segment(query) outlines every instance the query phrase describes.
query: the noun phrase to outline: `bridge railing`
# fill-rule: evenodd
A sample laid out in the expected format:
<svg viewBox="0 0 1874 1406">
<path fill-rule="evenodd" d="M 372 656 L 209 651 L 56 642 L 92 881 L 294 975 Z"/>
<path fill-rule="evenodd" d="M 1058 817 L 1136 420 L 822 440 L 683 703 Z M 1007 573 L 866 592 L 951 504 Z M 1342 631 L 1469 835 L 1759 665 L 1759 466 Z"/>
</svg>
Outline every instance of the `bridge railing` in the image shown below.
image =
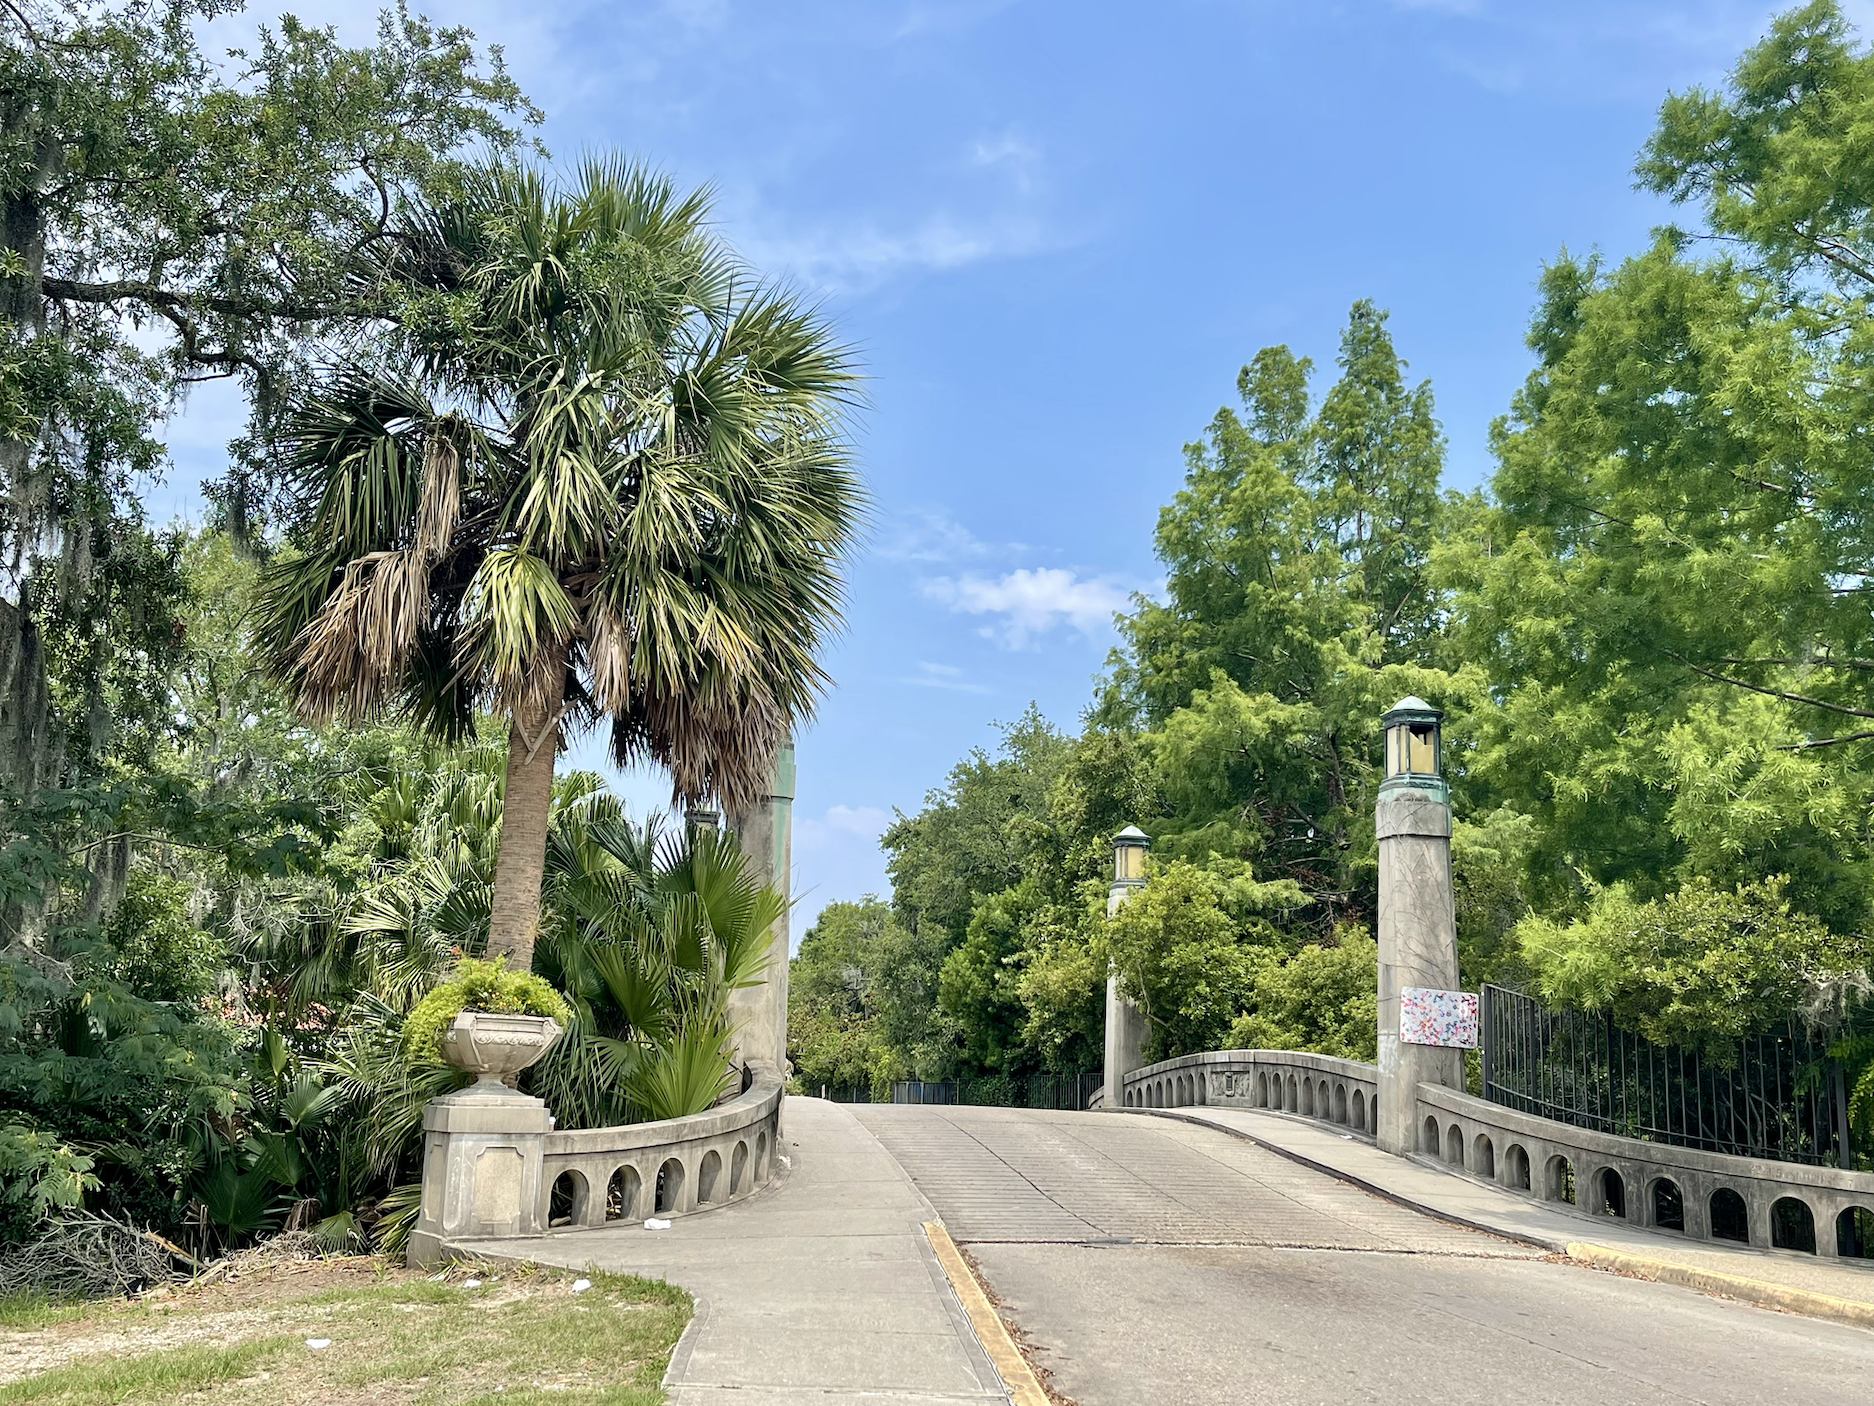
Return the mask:
<svg viewBox="0 0 1874 1406">
<path fill-rule="evenodd" d="M 1590 1130 L 1738 1156 L 1843 1167 L 1855 1164 L 1846 1087 L 1840 1066 L 1827 1058 L 1824 1042 L 1792 1015 L 1785 1027 L 1737 1040 L 1728 1060 L 1716 1061 L 1698 1050 L 1654 1044 L 1617 1025 L 1611 1013 L 1548 1008 L 1524 993 L 1486 983 L 1480 995 L 1482 1095 L 1491 1102 Z"/>
<path fill-rule="evenodd" d="M 1865 1258 L 1874 1250 L 1874 1174 L 1765 1158 L 1730 1155 L 1606 1133 L 1527 1113 L 1447 1088 L 1422 1083 L 1417 1090 L 1415 1123 L 1419 1156 L 1539 1200 L 1693 1238 L 1729 1240 L 1761 1247 Z"/>
<path fill-rule="evenodd" d="M 706 1112 L 678 1118 L 609 1127 L 549 1132 L 544 1141 L 542 1185 L 550 1201 L 541 1219 L 549 1228 L 598 1226 L 610 1221 L 626 1223 L 648 1217 L 686 1214 L 741 1198 L 768 1180 L 778 1137 L 783 1085 L 778 1076 L 764 1071 L 738 1096 Z"/>
<path fill-rule="evenodd" d="M 1421 1084 L 1414 1093 L 1416 1157 L 1549 1204 L 1696 1239 L 1735 1241 L 1762 1248 L 1804 1251 L 1826 1257 L 1874 1258 L 1874 1173 L 1720 1153 L 1620 1135 L 1550 1119 L 1436 1085 Z M 1236 1050 L 1187 1055 L 1140 1068 L 1124 1079 L 1124 1108 L 1137 1109 L 1221 1106 L 1253 1108 L 1317 1119 L 1365 1137 L 1377 1128 L 1378 1069 L 1362 1062 L 1292 1051 Z"/>
<path fill-rule="evenodd" d="M 1370 1136 L 1377 1128 L 1378 1071 L 1376 1065 L 1308 1052 L 1269 1050 L 1226 1050 L 1181 1056 L 1135 1070 L 1124 1079 L 1123 1106 L 1131 1108 L 1166 1108 L 1214 1105 L 1267 1109 L 1316 1118 Z"/>
</svg>

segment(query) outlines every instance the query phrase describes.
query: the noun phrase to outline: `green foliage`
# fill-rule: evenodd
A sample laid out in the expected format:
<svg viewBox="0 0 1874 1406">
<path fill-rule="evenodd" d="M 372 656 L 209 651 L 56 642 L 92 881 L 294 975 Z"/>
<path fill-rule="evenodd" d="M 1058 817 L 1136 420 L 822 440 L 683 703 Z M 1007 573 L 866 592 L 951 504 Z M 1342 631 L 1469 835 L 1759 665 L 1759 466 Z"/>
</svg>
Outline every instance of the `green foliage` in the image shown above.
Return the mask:
<svg viewBox="0 0 1874 1406">
<path fill-rule="evenodd" d="M 881 841 L 891 857 L 894 924 L 878 931 L 878 953 L 866 968 L 875 1018 L 869 1026 L 874 1089 L 898 1078 L 1005 1071 L 1018 1079 L 1039 1071 L 1074 1072 L 1098 1063 L 1104 981 L 1089 955 L 1110 868 L 1110 835 L 1150 806 L 1151 775 L 1135 739 L 1129 732 L 1092 725 L 1079 739 L 1061 735 L 1032 709 L 1003 729 L 1003 744 L 994 755 L 979 750 L 957 765 L 918 815 L 898 819 Z"/>
<path fill-rule="evenodd" d="M 1516 924 L 1529 914 L 1527 860 L 1535 839 L 1534 818 L 1504 806 L 1484 814 L 1454 821 L 1452 840 L 1453 880 L 1461 983 L 1469 988 L 1485 982 L 1519 987 L 1528 976 L 1513 935 Z"/>
<path fill-rule="evenodd" d="M 1618 1022 L 1658 1043 L 1702 1048 L 1722 1059 L 1739 1037 L 1775 1027 L 1800 1010 L 1827 1011 L 1868 968 L 1871 953 L 1864 937 L 1833 934 L 1818 918 L 1793 910 L 1782 882 L 1773 880 L 1725 890 L 1697 877 L 1662 899 L 1642 902 L 1621 884 L 1595 893 L 1582 920 L 1565 923 L 1542 917 L 1524 919 L 1515 934 L 1540 992 L 1549 1000 L 1588 1009 L 1610 1009 Z"/>
<path fill-rule="evenodd" d="M 723 1054 L 721 1031 L 703 1024 L 691 1024 L 676 1031 L 626 1066 L 624 1081 L 628 1097 L 643 1118 L 653 1120 L 676 1118 L 708 1111 L 733 1084 L 736 1072 L 728 1066 Z"/>
<path fill-rule="evenodd" d="M 556 868 L 547 899 L 558 919 L 544 931 L 536 963 L 570 996 L 576 1016 L 571 1039 L 561 1042 L 531 1074 L 531 1087 L 555 1108 L 563 1126 L 590 1126 L 706 1111 L 733 1079 L 727 1061 L 731 994 L 765 978 L 770 931 L 785 909 L 780 893 L 761 884 L 731 835 L 703 829 L 678 840 L 662 838 L 654 824 L 631 827 L 611 796 L 595 792 L 564 806 L 549 855 Z"/>
<path fill-rule="evenodd" d="M 1228 1047 L 1300 1050 L 1371 1062 L 1377 1057 L 1377 944 L 1361 929 L 1343 927 L 1332 944 L 1309 944 L 1286 956 L 1272 954 L 1256 974 L 1252 1008 L 1233 1020 L 1227 1039 Z"/>
<path fill-rule="evenodd" d="M 404 1021 L 405 1056 L 416 1061 L 440 1059 L 441 1037 L 456 1015 L 465 1010 L 550 1017 L 563 1024 L 571 1018 L 565 1000 L 544 980 L 535 974 L 508 971 L 505 956 L 497 956 L 491 960 L 465 958 L 452 976 L 438 983 L 414 1006 Z"/>
<path fill-rule="evenodd" d="M 100 1183 L 93 1173 L 94 1159 L 32 1127 L 16 1123 L 0 1123 L 0 1244 L 24 1240 L 40 1222 L 55 1211 L 79 1208 L 87 1191 L 95 1191 Z"/>
<path fill-rule="evenodd" d="M 897 994 L 889 978 L 909 965 L 901 960 L 911 939 L 897 921 L 890 907 L 871 895 L 859 902 L 828 904 L 802 938 L 789 969 L 789 1057 L 803 1090 L 867 1088 L 880 1097 L 893 1079 L 909 1073 L 892 1061 L 893 1047 L 887 1030 Z"/>
<path fill-rule="evenodd" d="M 1175 859 L 1155 868 L 1148 883 L 1106 921 L 1095 953 L 1106 956 L 1123 992 L 1145 1013 L 1149 1023 L 1148 1057 L 1152 1059 L 1221 1047 L 1236 1015 L 1254 1005 L 1260 975 L 1281 952 L 1284 940 L 1275 920 L 1307 901 L 1293 880 L 1257 881 L 1241 861 L 1216 861 L 1206 867 Z"/>
<path fill-rule="evenodd" d="M 220 978 L 228 965 L 226 942 L 193 923 L 187 910 L 194 889 L 186 879 L 139 865 L 129 875 L 124 896 L 104 926 L 98 971 L 155 1002 L 198 1005 L 218 994 Z"/>
</svg>

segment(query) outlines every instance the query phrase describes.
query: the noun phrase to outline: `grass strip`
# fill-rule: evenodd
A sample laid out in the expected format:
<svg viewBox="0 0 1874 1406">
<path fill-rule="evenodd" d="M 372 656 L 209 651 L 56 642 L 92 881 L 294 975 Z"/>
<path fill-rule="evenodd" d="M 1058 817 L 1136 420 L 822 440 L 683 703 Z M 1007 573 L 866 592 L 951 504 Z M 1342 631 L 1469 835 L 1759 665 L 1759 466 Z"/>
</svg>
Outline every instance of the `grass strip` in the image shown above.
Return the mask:
<svg viewBox="0 0 1874 1406">
<path fill-rule="evenodd" d="M 27 1402 L 55 1403 L 59 1406 L 108 1406 L 112 1403 L 166 1399 L 198 1393 L 248 1378 L 287 1349 L 291 1340 L 283 1336 L 253 1340 L 226 1346 L 185 1346 L 126 1358 L 79 1362 L 0 1387 L 0 1403 Z"/>
<path fill-rule="evenodd" d="M 552 1402 L 556 1406 L 656 1406 L 664 1400 L 660 1379 L 693 1307 L 687 1294 L 667 1283 L 593 1271 L 579 1275 L 524 1266 L 452 1266 L 446 1281 L 384 1272 L 367 1260 L 347 1282 L 301 1287 L 284 1271 L 257 1296 L 254 1281 L 189 1290 L 158 1301 L 90 1305 L 91 1322 L 61 1324 L 52 1340 L 72 1355 L 49 1369 L 0 1387 L 0 1406 L 13 1402 L 90 1406 L 132 1401 L 156 1406 L 287 1406 L 362 1398 L 444 1406 Z M 124 1339 L 180 1331 L 196 1340 L 122 1357 Z M 30 1327 L 55 1306 L 20 1304 L 9 1326 Z M 84 1316 L 84 1306 L 58 1305 Z"/>
</svg>

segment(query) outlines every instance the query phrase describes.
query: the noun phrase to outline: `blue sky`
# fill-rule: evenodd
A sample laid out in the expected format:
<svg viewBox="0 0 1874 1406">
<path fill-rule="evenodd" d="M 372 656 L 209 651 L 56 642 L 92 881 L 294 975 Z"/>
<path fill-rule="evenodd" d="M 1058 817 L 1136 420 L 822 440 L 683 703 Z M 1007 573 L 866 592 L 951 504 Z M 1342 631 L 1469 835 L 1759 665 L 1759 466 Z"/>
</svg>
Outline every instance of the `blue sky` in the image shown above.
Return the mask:
<svg viewBox="0 0 1874 1406">
<path fill-rule="evenodd" d="M 1632 188 L 1631 165 L 1666 91 L 1719 79 L 1777 9 L 1763 4 L 1434 0 L 1256 3 L 1251 0 L 951 0 L 649 0 L 607 4 L 411 3 L 505 47 L 516 77 L 549 116 L 543 136 L 557 158 L 612 146 L 661 164 L 685 184 L 713 184 L 722 232 L 758 267 L 812 293 L 863 359 L 870 383 L 855 442 L 877 504 L 871 542 L 852 570 L 848 629 L 828 658 L 838 685 L 799 744 L 795 933 L 827 902 L 889 888 L 876 838 L 895 808 L 913 812 L 955 761 L 1030 703 L 1071 729 L 1112 642 L 1111 612 L 1161 579 L 1150 549 L 1156 510 L 1180 482 L 1181 447 L 1232 394 L 1235 371 L 1261 346 L 1283 341 L 1327 368 L 1350 303 L 1368 296 L 1384 307 L 1413 377 L 1430 377 L 1449 442 L 1448 481 L 1472 486 L 1489 473 L 1486 431 L 1530 366 L 1521 338 L 1542 263 L 1562 249 L 1631 253 L 1668 212 Z M 191 512 L 194 484 L 215 470 L 238 408 L 210 390 L 170 430 L 174 475 L 158 503 Z M 362 42 L 377 7 L 327 2 L 293 8 Z M 238 44 L 267 5 L 209 30 Z M 666 798 L 653 777 L 624 781 L 641 805 Z"/>
</svg>

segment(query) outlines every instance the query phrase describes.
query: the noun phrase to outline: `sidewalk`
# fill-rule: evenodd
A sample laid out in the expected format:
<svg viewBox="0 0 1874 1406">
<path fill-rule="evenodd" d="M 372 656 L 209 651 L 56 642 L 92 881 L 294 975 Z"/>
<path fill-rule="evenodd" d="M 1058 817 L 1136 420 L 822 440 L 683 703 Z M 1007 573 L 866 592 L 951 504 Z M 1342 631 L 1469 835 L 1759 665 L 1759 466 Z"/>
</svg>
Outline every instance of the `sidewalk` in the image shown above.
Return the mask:
<svg viewBox="0 0 1874 1406">
<path fill-rule="evenodd" d="M 1817 1315 L 1874 1324 L 1874 1265 L 1711 1241 L 1688 1241 L 1670 1232 L 1647 1231 L 1613 1218 L 1563 1210 L 1436 1165 L 1383 1153 L 1373 1143 L 1314 1120 L 1265 1111 L 1197 1106 L 1174 1109 L 1132 1110 L 1120 1115 L 1166 1117 L 1219 1128 L 1412 1208 L 1463 1225 L 1520 1240 L 1610 1267 L 1806 1313 L 1827 1305 L 1801 1306 L 1800 1295 L 1822 1295 L 1849 1307 Z M 1731 1276 L 1765 1288 L 1763 1294 L 1710 1277 Z M 1645 1262 L 1685 1272 L 1649 1273 Z M 1610 1256 L 1586 1253 L 1588 1246 L 1611 1251 Z"/>
<path fill-rule="evenodd" d="M 747 1200 L 700 1215 L 677 1218 L 669 1231 L 646 1231 L 640 1224 L 462 1246 L 491 1256 L 664 1278 L 692 1292 L 698 1312 L 674 1354 L 666 1381 L 672 1406 L 790 1406 L 887 1397 L 897 1406 L 943 1406 L 1008 1402 L 1000 1379 L 978 1342 L 921 1226 L 939 1218 L 895 1161 L 844 1107 L 815 1099 L 788 1098 L 778 1153 L 790 1159 L 775 1183 Z"/>
</svg>

